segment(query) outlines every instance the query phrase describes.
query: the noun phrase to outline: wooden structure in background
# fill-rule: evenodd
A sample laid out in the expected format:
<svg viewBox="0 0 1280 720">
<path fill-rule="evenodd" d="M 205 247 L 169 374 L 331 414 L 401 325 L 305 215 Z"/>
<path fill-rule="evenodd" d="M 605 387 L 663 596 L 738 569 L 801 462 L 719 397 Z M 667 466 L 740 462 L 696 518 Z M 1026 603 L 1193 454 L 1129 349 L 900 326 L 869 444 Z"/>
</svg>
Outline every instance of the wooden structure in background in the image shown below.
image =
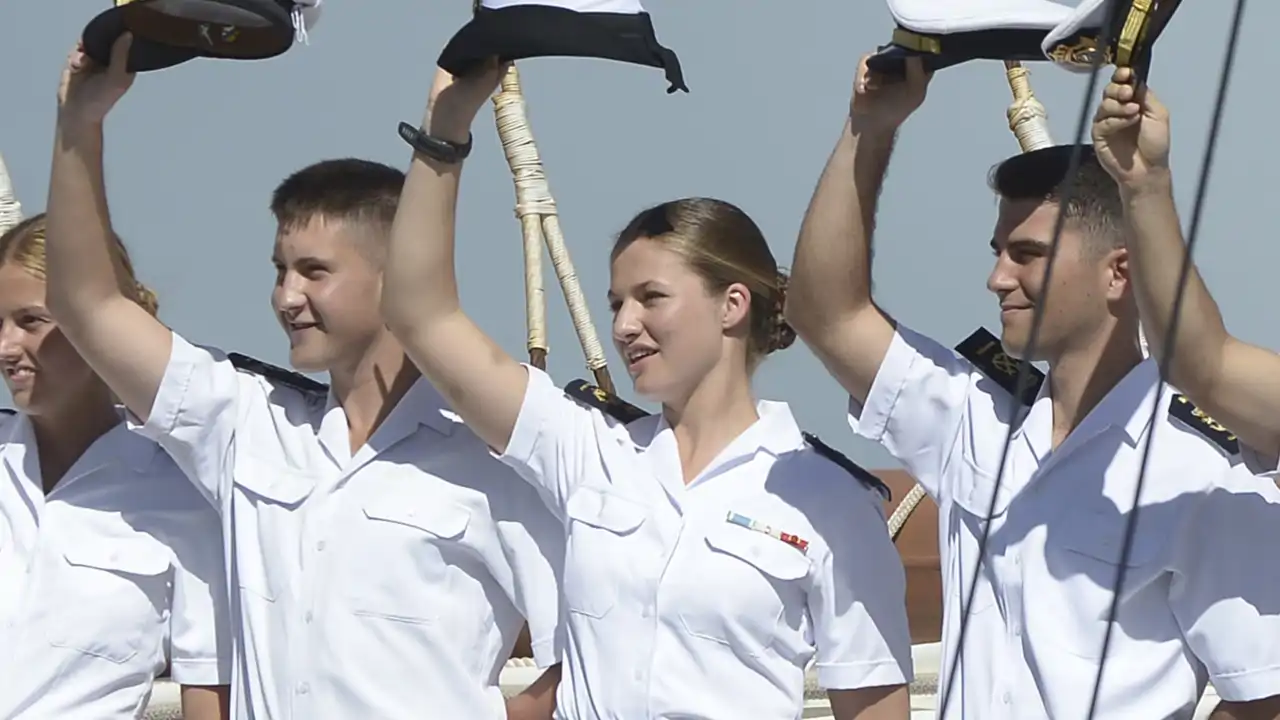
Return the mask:
<svg viewBox="0 0 1280 720">
<path fill-rule="evenodd" d="M 907 588 L 906 592 L 908 615 L 913 644 L 940 642 L 942 615 L 942 598 L 939 549 L 938 544 L 938 507 L 931 498 L 925 497 L 916 507 L 902 528 L 895 543 L 903 562 L 906 574 Z M 898 502 L 903 499 L 915 484 L 915 479 L 903 470 L 878 470 L 873 472 L 891 488 L 893 501 L 884 505 L 887 518 Z"/>
</svg>

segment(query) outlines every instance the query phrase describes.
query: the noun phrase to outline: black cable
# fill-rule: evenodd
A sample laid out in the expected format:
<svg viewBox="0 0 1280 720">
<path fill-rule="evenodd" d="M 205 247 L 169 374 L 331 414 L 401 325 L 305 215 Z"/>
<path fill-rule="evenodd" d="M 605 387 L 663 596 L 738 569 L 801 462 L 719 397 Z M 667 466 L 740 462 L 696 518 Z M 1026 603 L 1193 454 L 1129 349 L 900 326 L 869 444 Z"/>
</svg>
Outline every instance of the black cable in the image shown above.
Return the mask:
<svg viewBox="0 0 1280 720">
<path fill-rule="evenodd" d="M 1026 387 L 1033 367 L 1028 358 L 1034 356 L 1049 297 L 1050 283 L 1067 214 L 1066 209 L 1072 198 L 1075 177 L 1082 161 L 1084 148 L 1082 141 L 1089 126 L 1091 101 L 1095 97 L 1099 70 L 1108 58 L 1107 49 L 1114 45 L 1119 9 L 1128 3 L 1112 2 L 1108 4 L 1098 48 L 1091 60 L 1091 70 L 1081 106 L 1073 147 L 1066 174 L 1067 181 L 1059 194 L 1057 215 L 1042 284 L 1044 291 L 1034 314 L 1030 336 L 1019 366 L 1015 389 Z M 1021 424 L 1029 407 L 1022 404 L 1020 392 L 1011 392 L 1010 397 L 1010 419 L 997 473 L 978 546 L 978 558 L 966 593 L 962 598 L 962 618 L 956 645 L 956 652 L 949 671 L 939 717 L 945 718 L 950 698 L 954 689 L 956 673 L 962 662 L 963 648 L 971 612 L 972 602 L 989 540 L 991 524 L 1014 433 Z"/>
<path fill-rule="evenodd" d="M 1206 142 L 1194 204 L 1181 266 L 1178 287 L 1169 328 L 1159 364 L 1160 370 L 1160 382 L 1157 388 L 1157 401 L 1153 406 L 1130 516 L 1127 522 L 1103 643 L 1100 663 L 1093 687 L 1088 718 L 1092 720 L 1099 700 L 1101 683 L 1114 623 L 1117 615 L 1134 539 L 1139 511 L 1139 502 L 1144 484 L 1149 457 L 1163 405 L 1160 401 L 1167 376 L 1167 369 L 1173 357 L 1178 322 L 1185 298 L 1184 290 L 1190 277 L 1193 249 L 1198 236 L 1216 151 L 1218 134 L 1225 111 L 1226 99 L 1234 63 L 1246 0 L 1236 0 L 1234 14 L 1219 79 L 1216 102 Z"/>
</svg>

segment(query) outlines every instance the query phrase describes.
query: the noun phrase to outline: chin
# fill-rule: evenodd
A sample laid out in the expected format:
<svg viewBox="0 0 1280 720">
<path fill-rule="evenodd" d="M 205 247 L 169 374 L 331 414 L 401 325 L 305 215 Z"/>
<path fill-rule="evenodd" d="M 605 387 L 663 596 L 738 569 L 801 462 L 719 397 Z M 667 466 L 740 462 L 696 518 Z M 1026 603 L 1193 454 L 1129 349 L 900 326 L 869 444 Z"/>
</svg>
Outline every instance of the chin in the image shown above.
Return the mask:
<svg viewBox="0 0 1280 720">
<path fill-rule="evenodd" d="M 294 370 L 305 373 L 313 373 L 328 372 L 330 364 L 328 358 L 323 354 L 307 348 L 296 347 L 291 348 L 289 358 L 290 364 Z"/>
<path fill-rule="evenodd" d="M 1026 349 L 1028 340 L 1028 333 L 1021 327 L 1010 327 L 1006 325 L 1002 327 L 1002 331 L 1000 339 L 1003 352 L 1008 356 L 1015 359 L 1022 359 Z"/>
</svg>

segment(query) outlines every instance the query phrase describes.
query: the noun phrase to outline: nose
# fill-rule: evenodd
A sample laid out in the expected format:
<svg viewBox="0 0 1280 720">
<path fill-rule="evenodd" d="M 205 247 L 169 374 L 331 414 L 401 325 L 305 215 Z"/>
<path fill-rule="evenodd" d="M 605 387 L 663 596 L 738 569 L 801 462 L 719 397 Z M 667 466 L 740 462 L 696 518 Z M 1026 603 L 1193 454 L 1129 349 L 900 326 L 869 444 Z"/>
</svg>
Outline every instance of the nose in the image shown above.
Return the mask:
<svg viewBox="0 0 1280 720">
<path fill-rule="evenodd" d="M 621 346 L 625 346 L 640 336 L 642 329 L 642 323 L 640 319 L 640 310 L 637 303 L 629 300 L 623 302 L 614 316 L 612 329 L 615 343 Z"/>
<path fill-rule="evenodd" d="M 276 295 L 277 311 L 291 315 L 295 314 L 306 305 L 306 295 L 304 291 L 305 280 L 292 271 L 287 271 L 282 278 L 276 289 Z"/>
<path fill-rule="evenodd" d="M 1001 253 L 997 258 L 994 266 L 987 280 L 986 286 L 989 291 L 999 296 L 1010 293 L 1018 287 L 1018 282 L 1014 270 L 1014 264 L 1008 257 L 1007 253 Z"/>
<path fill-rule="evenodd" d="M 22 342 L 24 334 L 16 324 L 10 322 L 0 323 L 0 361 L 7 363 L 14 363 L 21 359 L 23 352 Z"/>
</svg>

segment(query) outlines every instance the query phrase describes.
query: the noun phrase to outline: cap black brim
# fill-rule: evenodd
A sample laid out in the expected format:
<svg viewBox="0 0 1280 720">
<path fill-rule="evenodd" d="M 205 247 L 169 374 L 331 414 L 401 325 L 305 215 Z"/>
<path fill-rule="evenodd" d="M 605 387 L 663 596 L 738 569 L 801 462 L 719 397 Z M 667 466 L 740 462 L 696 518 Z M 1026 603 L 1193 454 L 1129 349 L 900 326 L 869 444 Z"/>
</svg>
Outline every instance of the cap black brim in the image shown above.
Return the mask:
<svg viewBox="0 0 1280 720">
<path fill-rule="evenodd" d="M 483 9 L 451 38 L 438 59 L 438 66 L 456 76 L 465 75 L 488 59 L 496 56 L 503 62 L 539 57 L 559 56 L 607 59 L 663 69 L 671 86 L 670 91 L 687 90 L 676 54 L 658 43 L 649 14 L 583 13 L 557 7 L 537 5 L 518 5 L 494 10 Z"/>
<path fill-rule="evenodd" d="M 942 50 L 936 53 L 912 49 L 893 44 L 884 47 L 868 59 L 868 67 L 877 73 L 893 77 L 904 77 L 906 59 L 913 56 L 922 58 L 925 72 L 933 72 L 975 60 L 1007 60 L 1023 62 L 1042 62 L 1048 60 L 1041 47 L 1048 30 L 998 29 L 925 36 L 938 43 Z"/>
<path fill-rule="evenodd" d="M 103 12 L 90 22 L 83 35 L 86 53 L 96 62 L 105 65 L 109 63 L 112 44 L 128 29 L 135 31 L 128 66 L 131 73 L 163 69 L 197 58 L 256 60 L 268 59 L 286 52 L 293 44 L 294 30 L 290 12 L 281 0 L 219 0 L 220 4 L 253 14 L 265 22 L 252 25 L 224 25 L 168 15 L 145 3 L 120 6 Z"/>
<path fill-rule="evenodd" d="M 115 42 L 126 30 L 122 8 L 112 8 L 96 16 L 87 26 L 82 35 L 85 53 L 96 63 L 105 67 L 110 63 L 111 49 Z M 165 45 L 135 37 L 131 44 L 127 68 L 129 72 L 146 72 L 169 68 L 200 56 L 193 50 Z"/>
</svg>

